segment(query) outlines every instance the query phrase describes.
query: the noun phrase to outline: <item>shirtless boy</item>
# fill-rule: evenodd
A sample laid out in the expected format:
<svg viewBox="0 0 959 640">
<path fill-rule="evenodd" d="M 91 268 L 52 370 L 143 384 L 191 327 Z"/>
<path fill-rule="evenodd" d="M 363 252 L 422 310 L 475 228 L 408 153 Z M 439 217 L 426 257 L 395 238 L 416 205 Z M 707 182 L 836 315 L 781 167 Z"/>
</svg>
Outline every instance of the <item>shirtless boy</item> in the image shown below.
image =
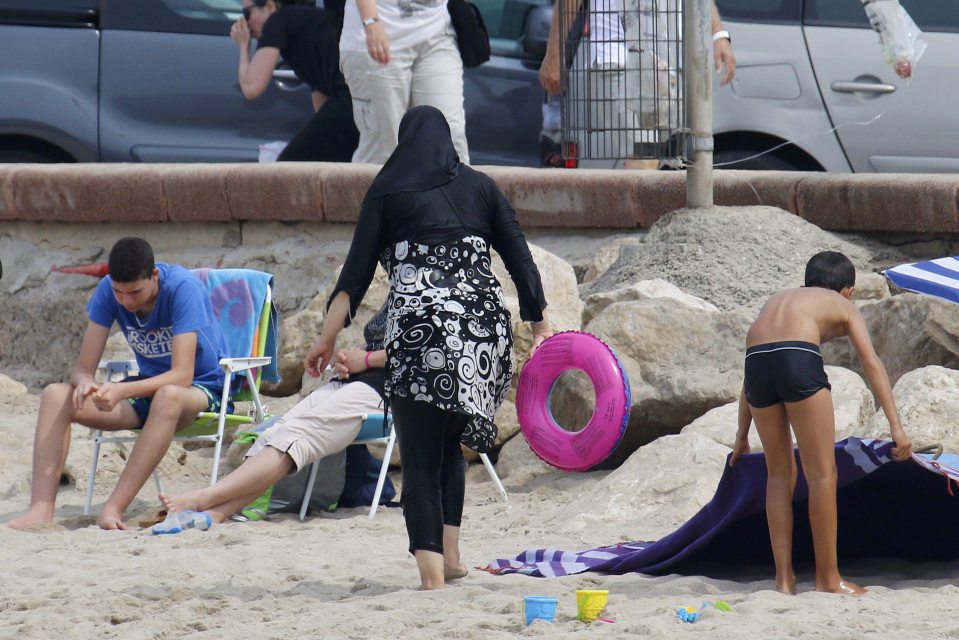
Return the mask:
<svg viewBox="0 0 959 640">
<path fill-rule="evenodd" d="M 794 595 L 797 581 L 792 566 L 793 494 L 798 477 L 789 425 L 795 433 L 809 496 L 809 516 L 815 556 L 817 591 L 855 595 L 865 593 L 865 589 L 840 577 L 837 556 L 837 472 L 834 452 L 835 420 L 829 382 L 823 368 L 820 345 L 837 336 L 848 336 L 863 366 L 868 381 L 890 425 L 890 433 L 895 445 L 891 452 L 896 460 L 906 460 L 913 448 L 901 425 L 886 370 L 874 350 L 862 315 L 850 300 L 855 282 L 855 267 L 845 255 L 827 250 L 812 257 L 805 268 L 805 287 L 779 291 L 769 299 L 747 333 L 744 388 L 740 399 L 739 426 L 730 465 L 750 451 L 747 436 L 751 421 L 755 421 L 765 454 L 767 467 L 766 512 L 776 570 L 776 589 Z"/>
</svg>

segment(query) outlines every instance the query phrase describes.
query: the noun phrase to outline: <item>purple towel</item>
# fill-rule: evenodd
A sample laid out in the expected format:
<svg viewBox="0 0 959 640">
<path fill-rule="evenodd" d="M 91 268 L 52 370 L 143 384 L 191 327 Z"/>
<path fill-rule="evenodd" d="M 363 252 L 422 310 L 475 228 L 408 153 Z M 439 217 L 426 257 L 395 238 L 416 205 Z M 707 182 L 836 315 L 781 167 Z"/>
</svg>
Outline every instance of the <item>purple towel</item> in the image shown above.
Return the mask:
<svg viewBox="0 0 959 640">
<path fill-rule="evenodd" d="M 891 459 L 892 442 L 852 438 L 836 443 L 836 460 L 838 472 L 839 548 L 841 558 L 889 556 L 918 560 L 951 560 L 959 557 L 959 489 L 959 467 L 956 456 L 944 456 L 935 462 L 927 455 L 914 455 L 912 460 L 898 463 Z M 765 513 L 766 468 L 763 453 L 744 455 L 734 468 L 726 467 L 713 499 L 675 532 L 656 542 L 630 542 L 578 551 L 533 548 L 511 559 L 496 559 L 486 569 L 495 574 L 519 573 L 539 577 L 560 576 L 592 571 L 620 574 L 629 572 L 699 574 L 710 574 L 711 568 L 735 566 L 739 563 L 772 563 Z M 795 513 L 794 556 L 799 562 L 813 558 L 806 509 L 807 489 L 797 454 L 799 477 L 794 498 Z"/>
</svg>

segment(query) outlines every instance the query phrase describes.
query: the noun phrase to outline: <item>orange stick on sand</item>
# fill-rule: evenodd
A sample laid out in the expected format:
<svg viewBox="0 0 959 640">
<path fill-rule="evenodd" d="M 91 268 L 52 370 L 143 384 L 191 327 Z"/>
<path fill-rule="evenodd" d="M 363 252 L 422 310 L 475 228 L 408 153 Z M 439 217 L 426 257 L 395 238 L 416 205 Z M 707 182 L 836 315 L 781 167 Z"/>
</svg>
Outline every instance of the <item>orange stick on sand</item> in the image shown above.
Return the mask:
<svg viewBox="0 0 959 640">
<path fill-rule="evenodd" d="M 97 277 L 105 277 L 108 273 L 108 263 L 104 262 L 98 262 L 85 265 L 73 266 L 54 266 L 51 271 L 63 273 L 86 275 Z"/>
</svg>

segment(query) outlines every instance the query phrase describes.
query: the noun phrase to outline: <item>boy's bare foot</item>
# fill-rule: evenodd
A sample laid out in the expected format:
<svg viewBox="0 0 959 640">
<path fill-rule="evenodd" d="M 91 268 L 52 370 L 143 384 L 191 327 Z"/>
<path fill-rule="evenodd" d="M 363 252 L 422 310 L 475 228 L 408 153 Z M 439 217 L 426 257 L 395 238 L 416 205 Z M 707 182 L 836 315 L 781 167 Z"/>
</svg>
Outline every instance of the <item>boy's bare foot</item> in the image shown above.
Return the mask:
<svg viewBox="0 0 959 640">
<path fill-rule="evenodd" d="M 841 580 L 834 586 L 830 587 L 821 587 L 817 584 L 816 590 L 818 591 L 843 595 L 860 596 L 866 594 L 868 590 L 852 582 Z"/>
<path fill-rule="evenodd" d="M 97 524 L 101 529 L 108 530 L 126 530 L 127 528 L 122 519 L 122 513 L 118 513 L 111 509 L 104 507 L 97 519 Z"/>
<path fill-rule="evenodd" d="M 159 495 L 160 499 L 169 512 L 176 512 L 190 510 L 199 511 L 203 511 L 204 509 L 200 502 L 200 489 L 177 495 L 172 495 L 161 492 Z"/>
<path fill-rule="evenodd" d="M 444 566 L 444 575 L 445 581 L 448 581 L 460 579 L 464 577 L 468 574 L 468 570 L 464 563 L 454 567 L 448 567 Z"/>
<path fill-rule="evenodd" d="M 49 524 L 53 522 L 52 512 L 48 510 L 39 508 L 32 508 L 25 513 L 7 522 L 5 525 L 13 529 L 21 530 L 40 525 Z"/>
</svg>

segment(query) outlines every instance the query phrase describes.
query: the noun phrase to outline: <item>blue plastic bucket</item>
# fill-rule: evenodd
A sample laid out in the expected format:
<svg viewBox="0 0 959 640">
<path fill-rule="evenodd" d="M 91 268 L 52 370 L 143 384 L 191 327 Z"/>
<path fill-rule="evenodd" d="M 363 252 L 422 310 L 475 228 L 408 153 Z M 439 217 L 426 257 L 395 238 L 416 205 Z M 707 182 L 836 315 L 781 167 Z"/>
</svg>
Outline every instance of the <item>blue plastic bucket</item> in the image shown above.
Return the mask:
<svg viewBox="0 0 959 640">
<path fill-rule="evenodd" d="M 557 597 L 541 596 L 530 595 L 524 597 L 524 614 L 525 624 L 530 625 L 534 619 L 542 619 L 548 622 L 553 622 L 555 615 L 557 604 Z"/>
</svg>

